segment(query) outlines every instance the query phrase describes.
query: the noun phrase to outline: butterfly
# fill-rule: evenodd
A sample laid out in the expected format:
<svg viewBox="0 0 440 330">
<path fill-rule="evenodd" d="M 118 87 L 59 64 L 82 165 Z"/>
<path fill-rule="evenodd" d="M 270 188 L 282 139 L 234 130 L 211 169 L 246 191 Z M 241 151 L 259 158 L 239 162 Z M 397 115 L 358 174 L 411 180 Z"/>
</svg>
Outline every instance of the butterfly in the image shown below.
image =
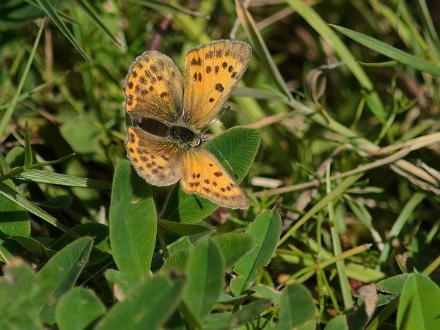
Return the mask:
<svg viewBox="0 0 440 330">
<path fill-rule="evenodd" d="M 203 145 L 202 129 L 207 127 L 219 114 L 225 103 L 245 72 L 251 57 L 251 48 L 247 43 L 233 40 L 217 40 L 191 50 L 185 55 L 183 76 L 169 57 L 157 51 L 147 51 L 135 59 L 129 70 L 124 88 L 128 138 L 126 142 L 127 155 L 139 175 L 152 185 L 159 186 L 169 186 L 180 180 L 181 187 L 185 192 L 198 195 L 208 199 L 219 205 L 230 208 L 248 208 L 248 199 L 236 181 L 221 164 Z"/>
</svg>

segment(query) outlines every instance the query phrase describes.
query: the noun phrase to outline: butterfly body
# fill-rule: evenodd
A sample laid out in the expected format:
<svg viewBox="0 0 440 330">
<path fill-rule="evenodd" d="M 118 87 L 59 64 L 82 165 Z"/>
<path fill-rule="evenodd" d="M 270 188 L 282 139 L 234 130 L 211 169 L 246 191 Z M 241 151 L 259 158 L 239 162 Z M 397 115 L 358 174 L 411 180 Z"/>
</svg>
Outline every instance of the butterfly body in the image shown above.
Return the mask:
<svg viewBox="0 0 440 330">
<path fill-rule="evenodd" d="M 159 186 L 171 185 L 180 180 L 182 188 L 189 193 L 197 194 L 211 200 L 220 205 L 233 208 L 248 208 L 247 197 L 232 177 L 212 154 L 203 147 L 202 129 L 218 116 L 219 112 L 244 73 L 251 55 L 251 47 L 243 42 L 229 40 L 213 41 L 191 51 L 185 56 L 183 77 L 170 58 L 156 51 L 146 52 L 137 58 L 130 69 L 124 91 L 126 97 L 125 108 L 128 119 L 128 139 L 126 143 L 127 154 L 136 170 L 148 183 Z"/>
</svg>

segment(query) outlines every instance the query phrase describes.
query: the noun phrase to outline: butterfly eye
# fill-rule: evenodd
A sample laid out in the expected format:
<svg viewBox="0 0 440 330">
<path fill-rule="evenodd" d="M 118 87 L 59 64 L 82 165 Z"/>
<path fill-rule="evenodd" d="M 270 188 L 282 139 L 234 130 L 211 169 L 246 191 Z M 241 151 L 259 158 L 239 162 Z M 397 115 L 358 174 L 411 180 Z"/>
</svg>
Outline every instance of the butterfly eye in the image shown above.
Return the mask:
<svg viewBox="0 0 440 330">
<path fill-rule="evenodd" d="M 202 145 L 203 143 L 204 142 L 202 137 L 201 137 L 197 138 L 197 139 L 194 144 L 194 147 L 198 147 Z"/>
</svg>

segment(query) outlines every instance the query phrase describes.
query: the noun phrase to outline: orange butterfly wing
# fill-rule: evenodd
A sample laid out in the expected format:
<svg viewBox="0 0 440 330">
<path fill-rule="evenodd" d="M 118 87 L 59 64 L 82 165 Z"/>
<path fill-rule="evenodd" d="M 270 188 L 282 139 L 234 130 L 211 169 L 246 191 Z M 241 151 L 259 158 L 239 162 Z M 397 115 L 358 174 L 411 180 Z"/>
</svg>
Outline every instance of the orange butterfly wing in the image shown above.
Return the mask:
<svg viewBox="0 0 440 330">
<path fill-rule="evenodd" d="M 152 185 L 161 186 L 167 186 L 175 183 L 180 179 L 182 174 L 181 167 L 181 158 L 182 154 L 179 149 L 178 145 L 162 138 L 152 135 L 138 128 L 128 128 L 128 139 L 126 143 L 127 155 L 139 175 Z"/>
<path fill-rule="evenodd" d="M 230 208 L 239 208 L 243 209 L 248 208 L 248 202 L 244 193 L 236 182 L 223 167 L 212 154 L 202 148 L 187 151 L 182 157 L 182 174 L 181 185 L 184 190 L 189 193 L 194 193 L 209 199 L 219 205 Z"/>
<path fill-rule="evenodd" d="M 192 129 L 196 131 L 207 125 L 216 117 L 233 90 L 237 85 L 245 72 L 251 57 L 251 47 L 246 43 L 240 41 L 228 40 L 218 40 L 199 47 L 188 52 L 184 60 L 184 76 L 183 80 L 184 90 L 184 98 L 183 102 L 184 114 L 184 122 Z"/>
<path fill-rule="evenodd" d="M 125 106 L 125 110 L 130 117 L 135 119 L 148 117 L 164 122 L 171 123 L 175 122 L 182 112 L 182 102 L 183 98 L 182 79 L 181 75 L 174 63 L 168 56 L 156 51 L 147 51 L 137 58 L 132 65 L 127 76 L 124 91 L 126 97 Z"/>
</svg>

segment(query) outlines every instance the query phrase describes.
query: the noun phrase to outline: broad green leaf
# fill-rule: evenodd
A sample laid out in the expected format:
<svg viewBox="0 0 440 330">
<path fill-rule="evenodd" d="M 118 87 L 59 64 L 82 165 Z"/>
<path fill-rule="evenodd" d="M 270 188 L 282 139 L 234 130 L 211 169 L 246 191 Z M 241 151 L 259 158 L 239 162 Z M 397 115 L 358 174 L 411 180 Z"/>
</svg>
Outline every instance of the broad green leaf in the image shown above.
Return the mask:
<svg viewBox="0 0 440 330">
<path fill-rule="evenodd" d="M 10 258 L 14 253 L 14 243 L 12 243 L 7 239 L 11 236 L 22 236 L 26 237 L 30 235 L 30 223 L 28 214 L 25 209 L 8 199 L 4 196 L 0 195 L 0 248 L 2 251 L 4 256 L 9 255 Z M 16 188 L 11 180 L 7 180 L 3 183 Z"/>
<path fill-rule="evenodd" d="M 123 273 L 119 271 L 112 269 L 110 269 L 105 272 L 105 276 L 108 282 L 117 285 L 118 289 L 122 291 L 122 292 L 125 296 L 129 295 L 131 291 L 139 285 L 139 279 L 133 277 L 126 273 Z"/>
<path fill-rule="evenodd" d="M 93 240 L 87 236 L 76 240 L 59 251 L 47 262 L 39 272 L 38 276 L 42 278 L 51 278 L 51 287 L 53 295 L 57 298 L 72 287 L 75 283 L 81 272 L 87 263 L 89 255 L 93 245 Z"/>
<path fill-rule="evenodd" d="M 93 244 L 93 240 L 88 237 L 83 237 L 71 243 L 55 254 L 44 266 L 39 272 L 37 277 L 41 280 L 46 280 L 50 281 L 50 287 L 53 298 L 50 304 L 45 306 L 42 312 L 46 322 L 51 323 L 53 322 L 53 312 L 52 307 L 60 296 L 69 290 L 76 282 L 80 274 L 84 268 L 88 260 Z"/>
<path fill-rule="evenodd" d="M 341 26 L 333 25 L 331 26 L 346 36 L 361 44 L 390 58 L 398 62 L 412 67 L 420 71 L 429 73 L 436 76 L 440 76 L 440 66 L 427 62 L 423 58 L 415 56 L 402 50 L 389 45 L 384 42 L 374 38 L 366 35 Z"/>
<path fill-rule="evenodd" d="M 253 291 L 254 292 L 253 296 L 268 299 L 272 301 L 274 303 L 279 305 L 281 301 L 281 299 L 282 293 L 268 286 L 261 284 L 257 285 L 256 285 L 249 288 L 249 291 Z"/>
<path fill-rule="evenodd" d="M 230 312 L 226 313 L 217 313 L 211 314 L 207 317 L 203 323 L 203 330 L 231 329 L 235 329 L 239 326 L 247 322 L 253 321 L 255 319 L 270 305 L 270 301 L 265 299 L 260 299 L 243 306 L 237 311 L 233 313 Z"/>
<path fill-rule="evenodd" d="M 213 241 L 216 243 L 222 254 L 225 263 L 225 267 L 228 268 L 233 266 L 235 262 L 245 255 L 255 247 L 254 239 L 250 234 L 244 233 L 226 233 L 212 237 Z"/>
<path fill-rule="evenodd" d="M 173 252 L 167 259 L 164 265 L 164 268 L 171 269 L 177 269 L 183 272 L 185 272 L 187 268 L 189 257 L 189 249 L 184 249 Z"/>
<path fill-rule="evenodd" d="M 21 246 L 23 248 L 32 253 L 42 257 L 46 259 L 47 258 L 51 257 L 57 252 L 52 249 L 45 246 L 42 243 L 35 239 L 31 237 L 16 236 L 12 236 L 11 239 Z"/>
<path fill-rule="evenodd" d="M 190 250 L 189 258 L 186 271 L 187 282 L 185 286 L 183 296 L 186 307 L 196 321 L 200 323 L 212 309 L 220 294 L 223 288 L 224 276 L 224 262 L 220 251 L 216 244 L 209 238 L 198 243 L 195 247 Z"/>
<path fill-rule="evenodd" d="M 2 312 L 2 316 L 0 319 L 0 329 L 43 329 L 43 325 L 39 316 L 42 306 L 46 304 L 50 294 L 50 284 L 46 279 L 43 281 L 39 280 L 29 265 L 23 264 L 20 260 L 15 260 L 14 262 L 6 266 L 4 270 L 5 274 L 0 279 L 0 309 Z"/>
<path fill-rule="evenodd" d="M 56 311 L 55 315 L 58 326 L 60 330 L 80 330 L 85 329 L 91 325 L 98 318 L 105 313 L 105 307 L 92 290 L 80 287 L 76 287 L 69 291 L 61 297 L 56 307 Z"/>
<path fill-rule="evenodd" d="M 178 236 L 179 237 L 184 236 L 188 236 L 197 234 L 210 231 L 213 229 L 205 225 L 189 224 L 181 223 L 174 221 L 162 220 L 158 220 L 158 224 L 166 233 Z"/>
<path fill-rule="evenodd" d="M 217 158 L 229 172 L 240 181 L 245 177 L 253 161 L 260 144 L 261 137 L 257 130 L 237 127 L 229 130 L 223 134 L 208 142 L 205 146 L 207 150 L 214 154 Z M 182 222 L 187 223 L 195 223 L 203 219 L 213 212 L 219 206 L 197 195 L 185 193 L 180 187 L 174 195 L 170 204 L 173 208 L 166 211 L 165 218 L 172 219 L 178 219 Z"/>
<path fill-rule="evenodd" d="M 383 292 L 398 295 L 396 294 L 401 294 L 403 288 L 406 281 L 411 275 L 409 274 L 401 274 L 394 276 L 383 280 L 378 283 L 377 282 L 377 286 L 378 290 L 383 291 Z"/>
<path fill-rule="evenodd" d="M 301 284 L 293 284 L 286 287 L 283 291 L 281 299 L 279 319 L 279 323 L 278 325 L 279 329 L 301 329 L 306 330 L 316 329 L 316 319 L 318 311 L 314 303 L 313 298 L 307 289 Z"/>
<path fill-rule="evenodd" d="M 234 270 L 237 275 L 231 282 L 231 289 L 234 294 L 238 295 L 249 287 L 255 279 L 258 268 L 266 266 L 270 261 L 275 251 L 277 243 L 279 239 L 281 231 L 281 219 L 278 213 L 279 212 L 265 211 L 250 224 L 246 230 L 247 233 L 254 237 L 255 244 L 255 248 L 248 254 L 240 259 L 234 266 Z"/>
<path fill-rule="evenodd" d="M 348 318 L 344 315 L 340 315 L 330 320 L 327 324 L 325 328 L 325 330 L 349 330 L 347 319 Z"/>
<path fill-rule="evenodd" d="M 156 275 L 152 277 L 144 279 L 142 283 L 124 300 L 116 304 L 98 324 L 96 330 L 124 329 L 129 330 L 159 329 L 175 309 L 179 302 L 183 284 L 179 282 L 172 282 L 163 275 Z"/>
<path fill-rule="evenodd" d="M 60 131 L 65 140 L 67 141 L 73 150 L 78 153 L 90 153 L 88 154 L 96 153 L 99 149 L 99 137 L 103 134 L 102 130 L 94 125 L 92 121 L 93 120 L 91 116 L 88 117 L 84 116 L 79 117 L 75 116 L 71 116 L 66 119 L 64 124 L 61 127 Z M 82 129 L 77 129 L 80 127 Z"/>
<path fill-rule="evenodd" d="M 398 329 L 418 329 L 422 330 L 435 329 L 440 329 L 440 287 L 433 282 L 429 277 L 417 273 L 409 276 L 404 285 L 402 291 L 397 312 L 397 316 L 396 325 Z"/>
<path fill-rule="evenodd" d="M 122 161 L 117 164 L 114 175 L 109 217 L 110 241 L 114 259 L 119 270 L 139 279 L 148 275 L 156 241 L 157 221 L 157 217 L 151 187 L 141 178 L 137 174 L 128 161 Z"/>
<path fill-rule="evenodd" d="M 316 30 L 319 34 L 328 44 L 345 64 L 366 91 L 366 102 L 369 108 L 378 119 L 383 123 L 385 123 L 387 117 L 387 113 L 378 94 L 374 89 L 374 85 L 364 71 L 360 64 L 356 60 L 350 51 L 339 37 L 319 15 L 311 5 L 301 0 L 286 0 L 286 1 L 312 28 Z"/>
<path fill-rule="evenodd" d="M 80 237 L 85 237 L 83 236 L 93 237 L 94 241 L 94 248 L 91 252 L 89 260 L 89 266 L 92 266 L 96 264 L 104 261 L 108 259 L 107 261 L 111 259 L 110 243 L 109 238 L 109 230 L 108 226 L 98 223 L 89 222 L 72 227 L 71 230 L 76 233 Z M 67 234 L 63 234 L 52 244 L 51 249 L 60 249 L 71 242 L 73 238 Z"/>
</svg>

